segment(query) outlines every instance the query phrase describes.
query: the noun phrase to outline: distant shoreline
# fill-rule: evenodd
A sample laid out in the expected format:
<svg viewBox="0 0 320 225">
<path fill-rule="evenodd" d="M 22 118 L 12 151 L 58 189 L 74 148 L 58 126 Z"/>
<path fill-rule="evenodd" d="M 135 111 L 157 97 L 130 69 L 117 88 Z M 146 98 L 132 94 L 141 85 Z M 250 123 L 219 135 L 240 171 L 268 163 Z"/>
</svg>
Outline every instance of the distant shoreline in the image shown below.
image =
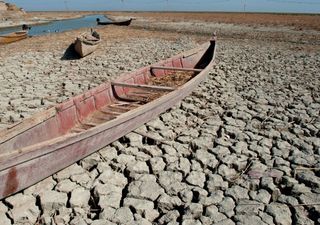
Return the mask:
<svg viewBox="0 0 320 225">
<path fill-rule="evenodd" d="M 203 21 L 207 23 L 240 24 L 250 26 L 260 26 L 283 27 L 285 26 L 293 28 L 296 30 L 315 30 L 320 31 L 320 24 L 316 22 L 320 20 L 320 14 L 310 14 L 288 13 L 265 13 L 257 12 L 259 13 L 249 12 L 246 13 L 242 12 L 203 12 L 205 11 L 198 12 L 186 11 L 188 12 L 178 11 L 171 12 L 165 11 L 28 11 L 25 17 L 15 21 L 15 26 L 24 24 L 36 24 L 58 20 L 62 20 L 78 18 L 83 16 L 95 14 L 102 14 L 117 17 L 121 19 L 126 18 L 134 18 L 140 20 L 149 22 L 161 19 L 164 17 L 168 23 L 168 21 L 172 22 L 199 21 Z M 10 27 L 5 24 L 0 23 L 0 27 Z M 13 23 L 11 23 L 12 28 Z"/>
<path fill-rule="evenodd" d="M 135 10 L 129 11 L 116 10 L 110 11 L 103 11 L 105 10 L 99 11 L 92 11 L 82 10 L 68 11 L 64 10 L 56 11 L 49 11 L 43 10 L 45 11 L 40 11 L 34 10 L 36 11 L 25 11 L 28 13 L 74 13 L 78 12 L 85 13 L 109 13 L 107 12 L 114 13 L 164 13 L 197 13 L 202 14 L 202 13 L 223 14 L 266 14 L 287 15 L 312 15 L 316 16 L 320 15 L 320 13 L 315 13 L 285 12 L 259 12 L 249 11 L 245 12 L 241 11 L 155 11 L 157 10 L 151 11 L 139 11 Z"/>
</svg>

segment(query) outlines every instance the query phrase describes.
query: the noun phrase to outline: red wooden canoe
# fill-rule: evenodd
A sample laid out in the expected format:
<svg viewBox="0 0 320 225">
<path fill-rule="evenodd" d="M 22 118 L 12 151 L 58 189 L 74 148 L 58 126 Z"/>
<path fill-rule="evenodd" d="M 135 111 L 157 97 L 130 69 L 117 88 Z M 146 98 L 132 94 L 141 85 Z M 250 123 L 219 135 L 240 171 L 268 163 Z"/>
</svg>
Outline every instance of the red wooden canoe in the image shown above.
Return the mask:
<svg viewBox="0 0 320 225">
<path fill-rule="evenodd" d="M 209 42 L 197 48 L 157 63 L 120 76 L 115 82 L 104 83 L 97 87 L 82 94 L 72 98 L 48 110 L 41 112 L 10 127 L 0 131 L 0 199 L 19 191 L 47 177 L 102 148 L 150 120 L 174 105 L 190 93 L 207 75 L 213 64 L 215 52 L 215 37 Z"/>
</svg>

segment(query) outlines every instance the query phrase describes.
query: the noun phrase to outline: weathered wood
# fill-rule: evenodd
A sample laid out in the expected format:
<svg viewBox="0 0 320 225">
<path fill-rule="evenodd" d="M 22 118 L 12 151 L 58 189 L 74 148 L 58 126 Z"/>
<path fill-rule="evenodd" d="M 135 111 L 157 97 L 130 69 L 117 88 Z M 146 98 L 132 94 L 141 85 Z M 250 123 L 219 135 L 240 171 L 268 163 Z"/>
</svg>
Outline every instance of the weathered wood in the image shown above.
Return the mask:
<svg viewBox="0 0 320 225">
<path fill-rule="evenodd" d="M 205 69 L 177 89 L 169 92 L 137 108 L 121 113 L 114 119 L 109 121 L 103 122 L 97 126 L 86 128 L 84 124 L 79 124 L 80 120 L 84 123 L 94 121 L 95 113 L 100 110 L 107 110 L 108 106 L 115 104 L 114 100 L 118 98 L 112 91 L 101 91 L 101 86 L 92 89 L 81 95 L 72 98 L 66 102 L 52 118 L 45 120 L 41 119 L 38 124 L 34 124 L 26 126 L 24 121 L 13 128 L 16 131 L 14 136 L 9 135 L 10 139 L 3 139 L 10 130 L 5 130 L 0 137 L 0 143 L 3 142 L 0 146 L 0 167 L 0 199 L 19 191 L 45 178 L 102 148 L 154 118 L 177 103 L 193 91 L 208 74 L 211 67 L 213 65 L 215 45 L 211 42 L 209 46 L 205 45 L 198 49 L 199 53 L 192 57 L 188 58 L 188 64 L 196 64 L 201 62 Z M 128 78 L 130 79 L 137 80 L 143 84 L 144 80 L 136 79 L 142 74 L 137 72 L 122 75 L 116 82 L 120 82 Z M 182 58 L 183 54 L 179 55 L 159 63 L 158 65 L 166 64 L 177 58 Z M 26 138 L 32 139 L 34 141 L 26 144 L 20 141 Z M 145 71 L 150 67 L 145 67 L 140 71 Z M 80 133 L 73 133 L 72 130 L 78 131 L 79 128 Z M 206 57 L 198 59 L 205 53 Z M 112 84 L 108 83 L 102 86 L 109 86 Z M 25 131 L 18 132 L 20 128 Z M 88 96 L 86 99 L 82 96 Z M 68 122 L 72 119 L 72 123 Z"/>
<path fill-rule="evenodd" d="M 130 98 L 130 96 L 126 96 L 125 98 L 125 96 L 121 96 L 121 99 L 127 101 L 133 101 L 137 102 L 137 101 L 143 105 L 149 102 L 147 99 L 144 99 L 140 98 L 142 99 Z"/>
<path fill-rule="evenodd" d="M 176 89 L 177 88 L 172 87 L 160 86 L 150 85 L 136 84 L 132 84 L 117 82 L 111 82 L 111 85 L 115 86 L 119 86 L 135 88 L 147 89 L 151 90 L 164 91 L 172 91 Z"/>
<path fill-rule="evenodd" d="M 91 121 L 89 122 L 84 122 L 83 125 L 90 126 L 90 127 L 94 127 L 101 124 L 102 123 L 98 123 Z"/>
<path fill-rule="evenodd" d="M 121 110 L 123 109 L 124 110 L 130 110 L 134 108 L 136 108 L 139 106 L 131 105 L 113 105 L 109 107 Z"/>
<path fill-rule="evenodd" d="M 76 127 L 74 128 L 69 132 L 78 133 L 85 131 L 85 130 L 87 130 L 79 127 Z"/>
<path fill-rule="evenodd" d="M 28 31 L 24 31 L 26 30 L 23 31 L 19 31 L 7 34 L 0 35 L 0 44 L 7 44 L 9 43 L 18 41 L 24 39 L 28 37 Z"/>
<path fill-rule="evenodd" d="M 122 114 L 122 113 L 109 110 L 110 109 L 107 109 L 103 108 L 105 109 L 100 109 L 99 111 L 105 114 L 110 115 L 117 115 L 115 116 L 120 115 Z"/>
<path fill-rule="evenodd" d="M 145 99 L 148 99 L 151 93 L 141 93 L 131 92 L 129 93 L 125 96 L 132 97 L 137 97 Z"/>
<path fill-rule="evenodd" d="M 148 90 L 142 89 L 144 90 L 139 89 L 139 90 L 130 91 L 130 94 L 134 94 L 145 95 L 156 93 L 158 92 L 152 90 Z"/>
<path fill-rule="evenodd" d="M 44 122 L 50 118 L 54 117 L 56 114 L 56 108 L 52 108 L 46 111 L 37 113 L 37 114 L 32 117 L 25 120 L 12 125 L 4 130 L 0 130 L 0 145 L 9 139 L 13 138 L 26 131 L 32 128 L 40 123 Z"/>
<path fill-rule="evenodd" d="M 125 97 L 123 96 L 120 97 L 127 100 L 129 100 L 143 102 L 144 104 L 150 102 L 149 100 L 149 96 L 144 95 L 146 94 L 141 94 L 131 93 L 129 95 L 128 93 Z"/>
<path fill-rule="evenodd" d="M 96 19 L 98 25 L 111 25 L 124 26 L 128 26 L 132 23 L 130 22 L 134 19 L 131 18 L 127 20 L 119 21 L 113 21 L 101 22 L 99 18 Z"/>
<path fill-rule="evenodd" d="M 179 71 L 186 71 L 201 72 L 202 70 L 202 69 L 186 68 L 172 67 L 156 66 L 151 66 L 150 68 L 151 70 L 156 69 L 170 70 Z"/>
<path fill-rule="evenodd" d="M 93 118 L 94 119 L 106 122 L 107 121 L 111 120 L 117 117 L 114 116 L 106 113 L 101 112 L 97 113 L 99 112 L 96 113 L 92 116 Z"/>
<path fill-rule="evenodd" d="M 82 57 L 84 57 L 90 54 L 96 50 L 98 46 L 101 41 L 100 37 L 96 35 L 94 37 L 92 33 L 84 33 L 77 37 L 74 43 L 74 48 L 77 53 Z M 98 37 L 100 38 L 97 38 Z"/>
<path fill-rule="evenodd" d="M 119 102 L 109 105 L 112 106 L 119 106 L 128 105 L 137 106 L 137 107 L 142 105 L 137 103 L 139 102 L 127 102 L 119 101 Z"/>
</svg>

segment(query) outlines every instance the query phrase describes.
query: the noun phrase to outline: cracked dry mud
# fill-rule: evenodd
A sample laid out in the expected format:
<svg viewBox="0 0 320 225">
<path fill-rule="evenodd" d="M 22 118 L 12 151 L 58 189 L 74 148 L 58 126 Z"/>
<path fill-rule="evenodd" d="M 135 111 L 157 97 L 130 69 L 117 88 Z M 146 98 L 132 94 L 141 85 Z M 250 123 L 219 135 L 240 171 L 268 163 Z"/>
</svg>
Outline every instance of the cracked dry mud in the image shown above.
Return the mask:
<svg viewBox="0 0 320 225">
<path fill-rule="evenodd" d="M 320 223 L 320 170 L 320 121 L 319 117 L 320 103 L 320 53 L 318 44 L 311 49 L 301 44 L 255 40 L 221 39 L 218 43 L 217 65 L 211 70 L 207 80 L 199 85 L 190 96 L 160 116 L 99 151 L 31 187 L 0 202 L 0 224 L 96 224 L 168 224 L 172 225 L 217 224 L 269 224 L 285 225 L 294 224 L 308 225 Z M 116 76 L 120 73 L 149 64 L 197 46 L 197 39 L 183 34 L 178 34 L 178 39 L 168 40 L 152 37 L 140 39 L 133 37 L 98 55 L 94 54 L 83 60 L 60 61 L 61 50 L 34 52 L 6 57 L 1 62 L 0 114 L 2 127 L 58 102 Z M 137 133 L 147 133 L 155 139 L 142 136 Z"/>
</svg>

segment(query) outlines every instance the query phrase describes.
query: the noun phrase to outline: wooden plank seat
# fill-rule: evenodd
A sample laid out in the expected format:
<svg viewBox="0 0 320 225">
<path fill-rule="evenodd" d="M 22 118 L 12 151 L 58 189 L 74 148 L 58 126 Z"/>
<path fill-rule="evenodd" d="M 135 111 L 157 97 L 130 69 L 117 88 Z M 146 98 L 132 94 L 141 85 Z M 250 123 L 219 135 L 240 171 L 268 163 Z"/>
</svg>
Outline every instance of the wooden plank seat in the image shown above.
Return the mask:
<svg viewBox="0 0 320 225">
<path fill-rule="evenodd" d="M 118 82 L 111 82 L 111 85 L 116 86 L 128 87 L 135 88 L 147 89 L 161 91 L 165 91 L 165 92 L 169 91 L 173 91 L 177 88 L 172 87 L 162 86 L 149 85 L 139 84 L 133 84 Z"/>
<path fill-rule="evenodd" d="M 201 72 L 202 70 L 203 69 L 187 68 L 177 67 L 173 67 L 157 66 L 152 66 L 151 65 L 150 70 L 158 69 L 167 70 L 182 71 L 186 71 Z"/>
</svg>

